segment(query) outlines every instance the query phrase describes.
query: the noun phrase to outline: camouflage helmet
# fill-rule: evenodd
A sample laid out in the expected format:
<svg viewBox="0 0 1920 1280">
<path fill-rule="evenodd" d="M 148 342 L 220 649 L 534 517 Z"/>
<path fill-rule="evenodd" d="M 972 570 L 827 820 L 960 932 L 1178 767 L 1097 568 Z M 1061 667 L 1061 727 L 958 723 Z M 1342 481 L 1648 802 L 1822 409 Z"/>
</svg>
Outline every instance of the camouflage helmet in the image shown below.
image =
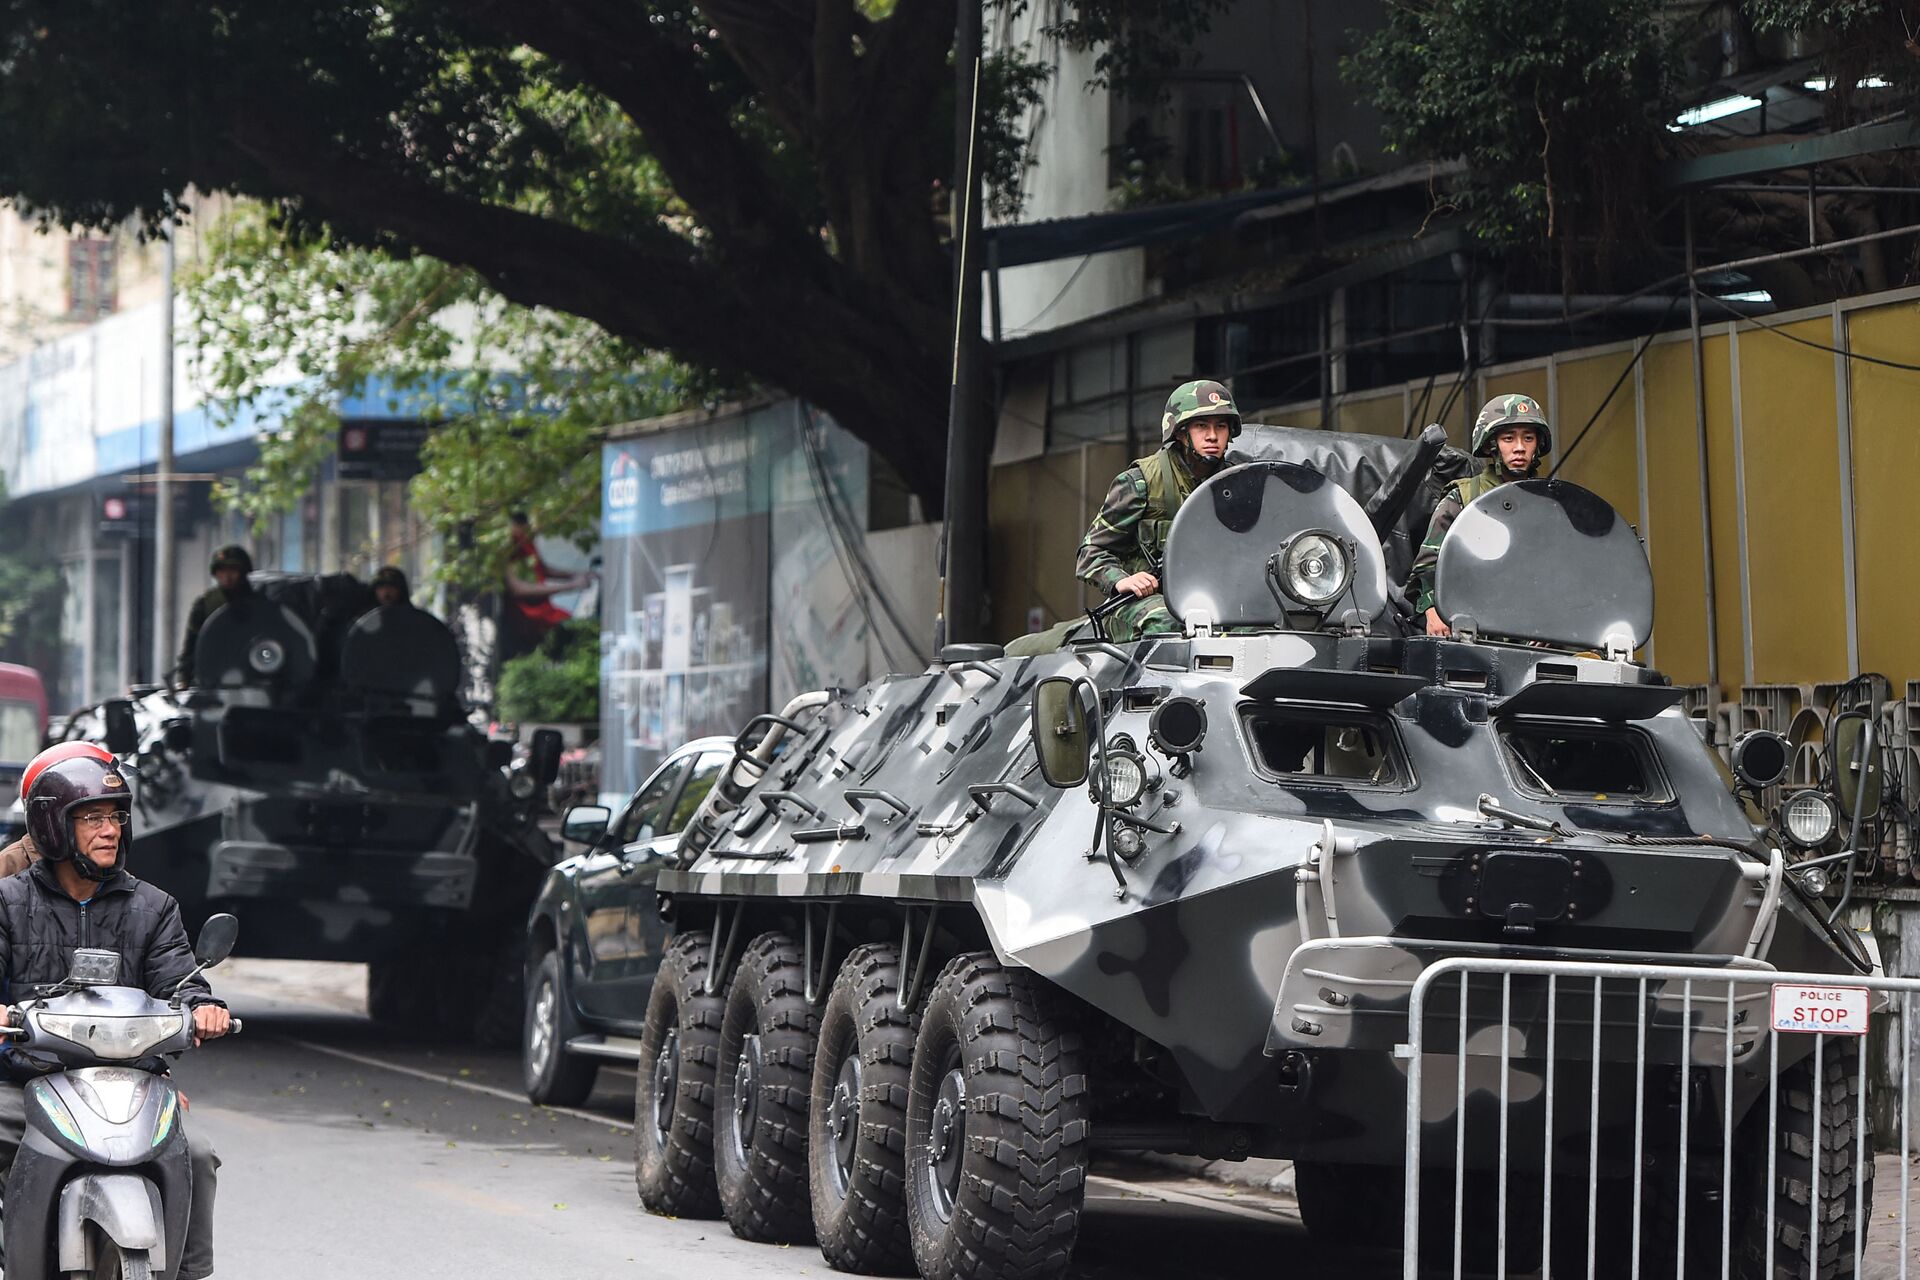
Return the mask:
<svg viewBox="0 0 1920 1280">
<path fill-rule="evenodd" d="M 244 547 L 237 545 L 229 545 L 220 548 L 215 552 L 210 565 L 209 574 L 216 573 L 223 568 L 237 568 L 244 574 L 252 573 L 253 563 L 250 555 Z"/>
<path fill-rule="evenodd" d="M 410 597 L 410 587 L 404 572 L 396 565 L 386 565 L 377 570 L 370 582 L 370 587 L 375 590 L 383 586 L 390 586 L 396 588 L 404 600 Z"/>
<path fill-rule="evenodd" d="M 1210 380 L 1195 380 L 1183 384 L 1174 390 L 1167 400 L 1161 428 L 1161 447 L 1170 447 L 1174 442 L 1179 428 L 1190 420 L 1203 417 L 1224 416 L 1231 418 L 1230 439 L 1240 435 L 1241 418 L 1230 392 L 1222 383 Z"/>
<path fill-rule="evenodd" d="M 1472 431 L 1470 452 L 1477 457 L 1492 457 L 1499 430 L 1508 426 L 1524 426 L 1532 428 L 1538 435 L 1538 455 L 1543 457 L 1552 451 L 1551 427 L 1538 402 L 1526 395 L 1508 394 L 1494 397 L 1486 402 L 1476 418 Z"/>
</svg>

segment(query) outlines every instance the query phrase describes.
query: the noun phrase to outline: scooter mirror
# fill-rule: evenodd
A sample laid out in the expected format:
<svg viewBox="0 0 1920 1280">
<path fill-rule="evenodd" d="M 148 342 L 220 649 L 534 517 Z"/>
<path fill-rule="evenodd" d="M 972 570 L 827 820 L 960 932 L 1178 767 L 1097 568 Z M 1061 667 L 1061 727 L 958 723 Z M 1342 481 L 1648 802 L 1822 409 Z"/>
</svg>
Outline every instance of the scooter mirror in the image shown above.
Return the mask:
<svg viewBox="0 0 1920 1280">
<path fill-rule="evenodd" d="M 238 926 L 237 918 L 230 913 L 219 913 L 210 917 L 202 927 L 195 948 L 195 961 L 204 968 L 219 964 L 231 955 L 237 940 Z"/>
</svg>

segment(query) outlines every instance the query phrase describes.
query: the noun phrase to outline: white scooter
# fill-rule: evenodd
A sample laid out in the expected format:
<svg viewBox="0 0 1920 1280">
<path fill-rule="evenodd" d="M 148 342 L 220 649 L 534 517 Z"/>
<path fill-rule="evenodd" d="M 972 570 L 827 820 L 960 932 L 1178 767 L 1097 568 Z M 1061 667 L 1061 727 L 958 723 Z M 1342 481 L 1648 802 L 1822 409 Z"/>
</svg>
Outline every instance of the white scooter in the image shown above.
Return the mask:
<svg viewBox="0 0 1920 1280">
<path fill-rule="evenodd" d="M 61 1065 L 24 1086 L 25 1135 L 6 1183 L 4 1199 L 4 1273 L 25 1280 L 172 1280 L 179 1266 L 192 1192 L 190 1166 L 178 1091 L 164 1073 L 168 1059 L 193 1046 L 193 1017 L 178 999 L 160 1001 L 139 988 L 118 985 L 120 956 L 111 950 L 76 949 L 68 979 L 19 1007 L 25 1027 L 8 1029 L 24 1054 Z M 195 949 L 196 974 L 227 958 L 237 938 L 237 920 L 222 913 L 206 921 Z"/>
</svg>

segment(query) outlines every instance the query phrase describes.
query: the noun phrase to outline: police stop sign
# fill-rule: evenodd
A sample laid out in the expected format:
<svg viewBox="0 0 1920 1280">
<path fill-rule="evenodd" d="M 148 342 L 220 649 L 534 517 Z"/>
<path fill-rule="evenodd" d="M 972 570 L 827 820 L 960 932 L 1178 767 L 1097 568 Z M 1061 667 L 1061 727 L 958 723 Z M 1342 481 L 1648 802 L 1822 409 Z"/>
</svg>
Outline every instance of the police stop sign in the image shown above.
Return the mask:
<svg viewBox="0 0 1920 1280">
<path fill-rule="evenodd" d="M 1866 987 L 1811 985 L 1780 983 L 1771 988 L 1771 1024 L 1773 1030 L 1781 1032 L 1807 1032 L 1864 1036 L 1868 1030 L 1870 994 Z"/>
</svg>

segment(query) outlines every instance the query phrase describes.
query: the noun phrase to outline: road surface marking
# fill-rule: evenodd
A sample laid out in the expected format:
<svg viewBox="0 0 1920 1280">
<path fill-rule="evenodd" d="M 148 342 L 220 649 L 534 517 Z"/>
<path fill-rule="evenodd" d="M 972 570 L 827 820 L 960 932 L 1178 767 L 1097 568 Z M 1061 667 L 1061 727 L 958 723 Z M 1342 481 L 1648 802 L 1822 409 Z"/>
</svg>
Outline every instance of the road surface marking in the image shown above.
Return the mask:
<svg viewBox="0 0 1920 1280">
<path fill-rule="evenodd" d="M 568 1107 L 543 1106 L 530 1102 L 525 1094 L 436 1072 L 429 1071 L 320 1043 L 291 1037 L 274 1037 L 295 1047 L 368 1067 L 392 1072 L 509 1101 L 536 1113 L 562 1115 L 605 1126 L 617 1132 L 631 1133 L 633 1126 L 586 1110 Z"/>
</svg>

